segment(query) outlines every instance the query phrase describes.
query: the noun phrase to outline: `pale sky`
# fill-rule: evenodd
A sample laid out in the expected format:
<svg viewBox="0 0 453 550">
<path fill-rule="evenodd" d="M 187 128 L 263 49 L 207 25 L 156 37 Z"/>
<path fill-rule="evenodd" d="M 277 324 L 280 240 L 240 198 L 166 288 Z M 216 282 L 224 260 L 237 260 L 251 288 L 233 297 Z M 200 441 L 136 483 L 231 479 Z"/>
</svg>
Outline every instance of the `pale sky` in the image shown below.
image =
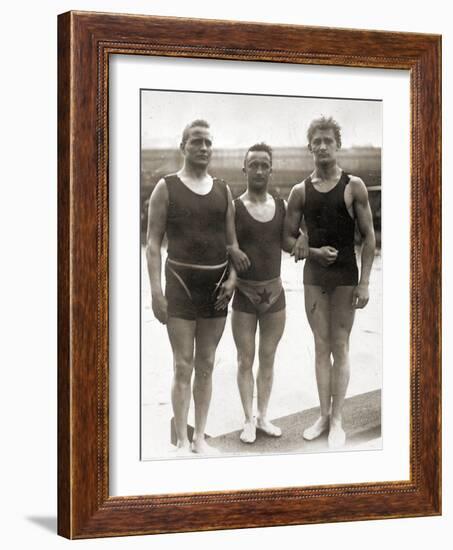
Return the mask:
<svg viewBox="0 0 453 550">
<path fill-rule="evenodd" d="M 256 142 L 264 141 L 273 147 L 286 146 L 306 146 L 306 131 L 311 120 L 320 116 L 333 116 L 341 126 L 343 147 L 372 145 L 382 147 L 382 102 L 358 100 L 322 98 L 270 96 L 142 90 L 142 145 L 143 149 L 161 147 L 178 147 L 183 129 L 186 124 L 198 118 L 204 119 L 210 124 L 213 137 L 213 146 L 221 148 L 247 147 Z"/>
</svg>

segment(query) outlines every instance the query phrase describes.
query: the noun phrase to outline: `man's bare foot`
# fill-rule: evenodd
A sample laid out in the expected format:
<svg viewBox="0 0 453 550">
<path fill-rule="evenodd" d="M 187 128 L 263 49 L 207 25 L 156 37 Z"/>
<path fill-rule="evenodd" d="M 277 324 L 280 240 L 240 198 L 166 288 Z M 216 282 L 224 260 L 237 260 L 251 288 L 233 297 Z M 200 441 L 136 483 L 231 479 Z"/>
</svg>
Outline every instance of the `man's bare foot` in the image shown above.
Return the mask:
<svg viewBox="0 0 453 550">
<path fill-rule="evenodd" d="M 250 422 L 246 422 L 244 423 L 244 427 L 242 432 L 240 435 L 240 440 L 244 443 L 253 443 L 256 439 L 256 427 L 254 422 L 253 420 Z"/>
<path fill-rule="evenodd" d="M 329 416 L 320 416 L 313 425 L 303 431 L 303 438 L 309 441 L 313 440 L 317 438 L 326 431 L 329 426 Z"/>
<path fill-rule="evenodd" d="M 343 447 L 345 443 L 346 438 L 345 433 L 342 427 L 341 420 L 331 420 L 328 438 L 328 444 L 329 448 L 333 449 L 337 449 Z"/>
<path fill-rule="evenodd" d="M 179 443 L 175 446 L 177 447 L 172 447 L 171 453 L 176 457 L 187 457 L 191 455 L 191 449 L 190 442 L 188 441 L 183 443 L 177 442 Z"/>
<path fill-rule="evenodd" d="M 264 418 L 259 418 L 258 416 L 257 420 L 256 427 L 267 435 L 271 437 L 280 437 L 282 434 L 282 430 L 278 427 L 271 423 L 271 422 Z"/>
<path fill-rule="evenodd" d="M 217 455 L 221 454 L 218 449 L 209 445 L 204 438 L 202 439 L 193 439 L 191 447 L 193 453 L 207 455 Z"/>
</svg>

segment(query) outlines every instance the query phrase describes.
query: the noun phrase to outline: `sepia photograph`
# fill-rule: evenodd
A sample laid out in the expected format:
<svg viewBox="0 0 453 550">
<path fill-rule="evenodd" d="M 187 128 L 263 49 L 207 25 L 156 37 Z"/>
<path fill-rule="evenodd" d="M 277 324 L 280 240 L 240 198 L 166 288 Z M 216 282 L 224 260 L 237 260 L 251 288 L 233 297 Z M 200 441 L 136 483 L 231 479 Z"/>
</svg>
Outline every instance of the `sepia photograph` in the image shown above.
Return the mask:
<svg viewBox="0 0 453 550">
<path fill-rule="evenodd" d="M 381 429 L 382 371 L 382 262 L 381 211 L 382 101 L 364 98 L 356 99 L 144 89 L 140 90 L 140 226 L 141 340 L 140 460 L 189 459 L 234 456 L 352 451 L 379 451 L 383 444 Z"/>
<path fill-rule="evenodd" d="M 58 528 L 59 535 L 72 539 L 284 526 L 307 525 L 316 545 L 321 524 L 373 520 L 442 515 L 441 382 L 441 36 L 426 32 L 376 31 L 353 24 L 347 28 L 331 27 L 324 9 L 318 27 L 285 23 L 242 21 L 70 11 L 58 16 Z"/>
</svg>

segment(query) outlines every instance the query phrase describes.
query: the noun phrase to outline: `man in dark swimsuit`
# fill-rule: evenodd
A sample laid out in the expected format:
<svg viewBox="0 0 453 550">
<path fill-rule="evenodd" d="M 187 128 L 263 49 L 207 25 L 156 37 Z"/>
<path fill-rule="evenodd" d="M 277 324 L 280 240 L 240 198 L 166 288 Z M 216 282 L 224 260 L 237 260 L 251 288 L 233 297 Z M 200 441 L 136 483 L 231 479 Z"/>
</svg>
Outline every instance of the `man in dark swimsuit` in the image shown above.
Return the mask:
<svg viewBox="0 0 453 550">
<path fill-rule="evenodd" d="M 228 302 L 233 293 L 235 273 L 232 269 L 229 276 L 227 251 L 239 269 L 246 269 L 250 264 L 247 257 L 238 248 L 234 224 L 234 214 L 231 193 L 224 181 L 211 177 L 207 172 L 212 150 L 212 140 L 208 123 L 197 119 L 185 128 L 180 146 L 184 159 L 183 167 L 175 174 L 162 178 L 157 184 L 149 201 L 147 241 L 147 261 L 152 294 L 152 309 L 156 318 L 166 325 L 173 353 L 174 374 L 172 388 L 172 400 L 177 440 L 177 454 L 183 456 L 189 453 L 215 454 L 215 450 L 206 443 L 204 435 L 212 388 L 212 373 L 216 349 L 224 329 Z M 193 371 L 195 371 L 193 389 L 195 412 L 195 424 L 192 445 L 188 441 L 187 424 Z M 166 279 L 165 297 L 161 286 L 161 247 L 165 232 L 168 239 L 168 256 L 165 267 Z"/>
<path fill-rule="evenodd" d="M 361 178 L 344 173 L 337 163 L 337 152 L 341 145 L 340 126 L 331 118 L 323 117 L 312 121 L 307 133 L 309 148 L 313 156 L 315 168 L 311 175 L 292 189 L 288 202 L 288 209 L 285 226 L 285 239 L 294 242 L 302 223 L 307 234 L 299 237 L 295 255 L 297 260 L 306 257 L 304 276 L 305 310 L 314 336 L 316 377 L 320 404 L 320 416 L 315 423 L 304 431 L 304 439 L 312 440 L 328 430 L 328 443 L 330 448 L 338 448 L 345 444 L 345 433 L 342 427 L 342 411 L 350 374 L 349 361 L 349 338 L 354 319 L 355 309 L 365 307 L 369 299 L 369 279 L 375 251 L 375 239 L 371 211 L 366 187 Z M 356 221 L 363 239 L 360 275 L 359 279 L 354 248 L 354 233 Z"/>
<path fill-rule="evenodd" d="M 256 428 L 270 436 L 277 437 L 281 436 L 281 429 L 270 422 L 267 418 L 267 412 L 272 386 L 275 354 L 285 326 L 285 296 L 280 277 L 282 237 L 285 214 L 285 205 L 282 199 L 272 197 L 268 192 L 268 185 L 272 170 L 272 150 L 268 145 L 261 143 L 250 147 L 245 156 L 243 170 L 247 180 L 247 191 L 234 201 L 236 230 L 240 249 L 250 258 L 251 265 L 249 269 L 240 273 L 237 279 L 235 296 L 233 301 L 232 328 L 238 355 L 238 370 L 237 379 L 245 417 L 244 428 L 240 436 L 241 442 L 252 443 L 256 440 Z M 255 345 L 256 332 L 258 325 L 260 334 L 258 351 L 259 365 L 257 376 L 257 413 L 256 424 L 253 415 L 253 402 L 254 378 L 252 369 L 256 350 Z"/>
</svg>

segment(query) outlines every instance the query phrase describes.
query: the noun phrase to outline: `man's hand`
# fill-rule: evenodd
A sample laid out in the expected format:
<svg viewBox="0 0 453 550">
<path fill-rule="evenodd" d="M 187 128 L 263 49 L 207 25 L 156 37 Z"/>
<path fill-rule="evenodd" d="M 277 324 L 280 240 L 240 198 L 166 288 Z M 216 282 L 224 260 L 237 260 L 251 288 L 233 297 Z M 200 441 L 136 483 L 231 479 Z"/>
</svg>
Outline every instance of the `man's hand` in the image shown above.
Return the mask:
<svg viewBox="0 0 453 550">
<path fill-rule="evenodd" d="M 336 261 L 338 254 L 338 250 L 330 246 L 324 246 L 317 249 L 311 249 L 310 256 L 324 267 L 328 267 Z"/>
<path fill-rule="evenodd" d="M 309 247 L 308 236 L 301 231 L 291 253 L 291 256 L 294 256 L 295 262 L 307 258 L 309 254 Z"/>
<path fill-rule="evenodd" d="M 227 308 L 228 304 L 232 297 L 235 287 L 235 283 L 227 279 L 221 286 L 214 306 L 216 310 L 221 310 Z"/>
<path fill-rule="evenodd" d="M 239 272 L 245 271 L 251 267 L 251 263 L 248 257 L 239 247 L 233 246 L 228 246 L 228 252 L 230 257 L 236 270 Z"/>
<path fill-rule="evenodd" d="M 168 316 L 167 309 L 167 300 L 163 294 L 152 295 L 152 308 L 154 315 L 159 322 L 163 324 L 167 323 Z"/>
<path fill-rule="evenodd" d="M 365 307 L 369 300 L 369 290 L 367 284 L 360 284 L 353 289 L 353 295 L 352 306 L 357 309 L 361 309 Z"/>
</svg>

